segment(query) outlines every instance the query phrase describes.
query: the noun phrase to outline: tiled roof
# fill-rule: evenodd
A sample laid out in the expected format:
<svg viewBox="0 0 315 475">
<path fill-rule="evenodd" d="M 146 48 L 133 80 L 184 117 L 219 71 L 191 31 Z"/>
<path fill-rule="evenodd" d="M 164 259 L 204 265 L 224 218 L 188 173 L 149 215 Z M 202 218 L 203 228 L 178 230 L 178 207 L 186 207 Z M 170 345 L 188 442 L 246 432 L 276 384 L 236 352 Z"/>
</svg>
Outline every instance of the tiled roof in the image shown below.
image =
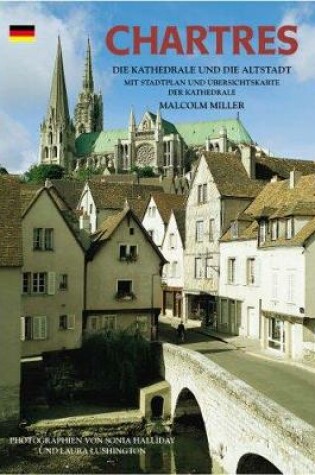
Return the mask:
<svg viewBox="0 0 315 475">
<path fill-rule="evenodd" d="M 36 195 L 43 186 L 42 184 L 35 184 L 21 183 L 20 188 L 20 195 L 21 211 L 22 216 L 28 207 Z"/>
<path fill-rule="evenodd" d="M 90 180 L 100 183 L 130 183 L 143 185 L 148 186 L 157 186 L 164 190 L 165 193 L 175 193 L 176 188 L 174 183 L 174 179 L 170 177 L 163 177 L 163 180 L 159 177 L 138 177 L 133 173 L 127 173 L 125 174 L 99 175 L 95 176 Z M 176 180 L 182 180 L 180 178 Z"/>
<path fill-rule="evenodd" d="M 126 217 L 132 217 L 144 235 L 145 238 L 149 243 L 153 249 L 158 255 L 162 263 L 167 262 L 161 252 L 155 244 L 149 235 L 146 231 L 141 222 L 133 210 L 128 207 L 124 207 L 126 208 L 114 215 L 110 216 L 102 222 L 100 226 L 97 230 L 91 237 L 92 243 L 89 254 L 92 258 L 99 248 L 100 244 L 104 243 L 111 238 L 116 230 Z"/>
<path fill-rule="evenodd" d="M 233 154 L 209 152 L 204 152 L 203 156 L 205 157 L 210 171 L 213 177 L 215 183 L 221 195 L 228 197 L 248 197 L 253 198 L 262 190 L 262 184 L 256 180 L 253 180 L 249 178 L 241 162 L 240 158 Z"/>
<path fill-rule="evenodd" d="M 294 170 L 300 171 L 303 175 L 307 175 L 315 173 L 315 163 L 311 161 L 305 160 L 291 159 L 285 158 L 271 157 L 268 156 L 264 157 L 256 157 L 256 177 L 261 179 L 265 179 L 269 180 L 272 176 L 277 175 L 283 179 L 289 178 L 290 172 Z"/>
<path fill-rule="evenodd" d="M 22 235 L 21 220 L 20 197 L 20 184 L 14 179 L 8 176 L 0 176 L 0 200 L 1 204 L 0 209 L 0 267 L 17 267 L 22 266 Z"/>
<path fill-rule="evenodd" d="M 82 182 L 76 180 L 56 179 L 51 179 L 50 181 L 62 198 L 71 209 L 76 209 L 78 203 L 84 186 Z"/>
<path fill-rule="evenodd" d="M 163 192 L 163 188 L 159 186 L 148 186 L 125 183 L 98 183 L 94 181 L 89 181 L 89 186 L 97 209 L 113 209 L 120 210 L 124 208 L 126 200 L 126 198 L 131 208 L 136 212 L 137 216 L 141 219 L 145 209 L 147 201 L 152 192 Z"/>
<path fill-rule="evenodd" d="M 274 241 L 269 240 L 259 246 L 262 248 L 265 248 L 283 246 L 287 247 L 296 246 L 302 246 L 308 239 L 310 237 L 315 233 L 315 219 L 313 218 L 293 237 L 290 239 L 285 239 L 285 237 L 281 237 Z"/>
<path fill-rule="evenodd" d="M 185 209 L 175 209 L 173 211 L 176 221 L 179 233 L 180 234 L 183 246 L 185 247 L 185 225 L 186 221 L 185 220 L 186 216 L 186 212 Z"/>
<path fill-rule="evenodd" d="M 268 183 L 261 192 L 246 210 L 246 214 L 249 214 L 255 217 L 260 217 L 265 216 L 270 217 L 280 210 L 283 217 L 284 216 L 290 216 L 290 209 L 295 215 L 300 203 L 301 215 L 303 215 L 303 207 L 305 211 L 306 202 L 307 204 L 309 216 L 309 210 L 313 205 L 315 208 L 315 174 L 312 175 L 302 176 L 297 182 L 294 188 L 290 189 L 289 184 L 289 180 Z"/>
<path fill-rule="evenodd" d="M 180 195 L 153 192 L 152 195 L 156 204 L 158 210 L 164 223 L 167 224 L 169 220 L 172 210 L 180 209 L 184 209 L 186 204 L 187 198 L 186 196 Z"/>
<path fill-rule="evenodd" d="M 174 124 L 163 119 L 161 120 L 166 134 L 179 133 L 183 138 L 186 144 L 190 146 L 197 146 L 204 145 L 207 138 L 218 138 L 222 127 L 226 127 L 228 139 L 233 142 L 240 143 L 252 144 L 253 142 L 249 134 L 240 120 L 236 119 L 231 119 L 214 121 L 192 122 Z M 127 129 L 117 129 L 107 130 L 100 132 L 81 134 L 76 140 L 76 152 L 78 156 L 85 156 L 94 153 L 99 153 L 114 152 L 114 147 L 118 139 L 128 139 L 128 130 Z M 157 115 L 150 113 L 151 117 L 155 120 Z"/>
</svg>

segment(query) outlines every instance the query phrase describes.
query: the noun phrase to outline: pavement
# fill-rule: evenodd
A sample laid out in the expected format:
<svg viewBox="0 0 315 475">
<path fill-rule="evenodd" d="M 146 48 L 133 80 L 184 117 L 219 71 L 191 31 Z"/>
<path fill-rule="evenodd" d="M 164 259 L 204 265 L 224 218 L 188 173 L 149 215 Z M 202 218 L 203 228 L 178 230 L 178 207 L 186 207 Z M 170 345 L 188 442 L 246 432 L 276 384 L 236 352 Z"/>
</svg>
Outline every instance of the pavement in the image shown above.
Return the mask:
<svg viewBox="0 0 315 475">
<path fill-rule="evenodd" d="M 242 341 L 242 337 L 229 337 L 218 334 L 212 335 L 206 334 L 201 327 L 189 328 L 185 325 L 187 329 L 185 342 L 183 346 L 202 354 L 251 386 L 310 424 L 315 427 L 315 375 L 309 368 L 299 367 L 284 360 L 269 355 L 265 355 L 254 340 L 247 345 Z M 176 344 L 176 329 L 162 322 L 159 326 L 159 340 Z"/>
</svg>

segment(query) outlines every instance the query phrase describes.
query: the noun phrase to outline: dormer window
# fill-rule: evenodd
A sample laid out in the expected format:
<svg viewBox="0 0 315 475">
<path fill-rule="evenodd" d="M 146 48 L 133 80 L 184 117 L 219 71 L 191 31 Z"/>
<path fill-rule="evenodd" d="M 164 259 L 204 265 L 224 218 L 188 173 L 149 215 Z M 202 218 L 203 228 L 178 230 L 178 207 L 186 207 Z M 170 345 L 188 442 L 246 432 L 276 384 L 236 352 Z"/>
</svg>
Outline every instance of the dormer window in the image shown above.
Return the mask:
<svg viewBox="0 0 315 475">
<path fill-rule="evenodd" d="M 259 225 L 259 243 L 261 244 L 265 243 L 266 239 L 267 229 L 267 225 L 266 221 L 261 221 Z"/>
<path fill-rule="evenodd" d="M 278 220 L 273 220 L 271 223 L 271 240 L 277 240 L 279 236 L 278 235 L 278 228 L 279 228 L 278 224 Z"/>
<path fill-rule="evenodd" d="M 286 239 L 291 239 L 294 235 L 294 221 L 293 217 L 290 217 L 286 219 L 285 226 L 285 235 Z"/>
</svg>

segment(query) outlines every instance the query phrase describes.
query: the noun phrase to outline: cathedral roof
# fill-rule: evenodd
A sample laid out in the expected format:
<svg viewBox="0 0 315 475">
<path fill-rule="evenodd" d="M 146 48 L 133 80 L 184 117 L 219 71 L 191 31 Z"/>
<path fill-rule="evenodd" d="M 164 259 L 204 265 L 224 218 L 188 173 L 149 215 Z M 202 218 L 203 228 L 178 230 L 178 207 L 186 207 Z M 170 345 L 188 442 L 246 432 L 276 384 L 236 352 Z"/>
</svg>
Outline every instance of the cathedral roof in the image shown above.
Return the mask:
<svg viewBox="0 0 315 475">
<path fill-rule="evenodd" d="M 216 121 L 192 122 L 177 124 L 172 123 L 162 119 L 163 127 L 165 134 L 180 134 L 188 146 L 200 146 L 205 144 L 207 138 L 219 138 L 222 127 L 226 127 L 228 140 L 238 143 L 252 144 L 253 142 L 249 134 L 239 119 L 220 120 Z M 117 144 L 118 139 L 128 139 L 128 129 L 112 129 L 96 133 L 89 133 L 81 134 L 76 140 L 76 152 L 79 157 L 88 155 L 92 153 L 101 154 L 99 153 L 113 152 L 115 144 Z M 154 121 L 156 120 L 156 115 L 150 112 L 149 113 Z"/>
</svg>

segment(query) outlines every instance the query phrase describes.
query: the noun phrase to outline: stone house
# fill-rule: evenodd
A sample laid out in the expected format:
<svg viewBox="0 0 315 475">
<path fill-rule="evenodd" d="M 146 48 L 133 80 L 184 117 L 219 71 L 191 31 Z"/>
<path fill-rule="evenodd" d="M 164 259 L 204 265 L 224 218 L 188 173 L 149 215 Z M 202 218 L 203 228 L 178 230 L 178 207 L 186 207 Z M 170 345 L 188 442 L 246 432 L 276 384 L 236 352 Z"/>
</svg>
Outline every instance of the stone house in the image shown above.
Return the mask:
<svg viewBox="0 0 315 475">
<path fill-rule="evenodd" d="M 39 355 L 45 351 L 76 348 L 80 346 L 82 334 L 82 313 L 84 306 L 85 265 L 85 252 L 89 244 L 88 238 L 79 228 L 77 218 L 62 199 L 56 189 L 47 182 L 46 186 L 35 192 L 30 202 L 24 204 L 22 219 L 23 241 L 23 255 L 24 259 L 22 279 L 22 300 L 21 323 L 22 356 Z"/>
<path fill-rule="evenodd" d="M 150 198 L 147 203 L 143 216 L 142 223 L 156 245 L 161 249 L 163 242 L 167 225 L 171 215 L 172 210 L 179 209 L 184 209 L 187 200 L 186 196 L 163 193 L 156 192 L 152 192 Z"/>
<path fill-rule="evenodd" d="M 145 336 L 154 338 L 157 325 L 157 318 L 160 312 L 162 301 L 161 276 L 162 268 L 166 261 L 162 254 L 145 230 L 137 216 L 127 204 L 124 210 L 105 219 L 96 232 L 91 236 L 92 242 L 88 255 L 87 274 L 87 287 L 86 308 L 84 322 L 84 328 L 88 333 L 103 330 L 119 329 L 140 330 Z"/>
<path fill-rule="evenodd" d="M 16 428 L 20 415 L 20 358 L 21 354 L 19 332 L 19 323 L 21 311 L 21 299 L 20 290 L 22 259 L 22 231 L 20 213 L 20 193 L 17 181 L 9 177 L 0 176 L 0 198 L 1 202 L 0 213 L 0 327 L 0 357 L 1 361 L 0 370 L 0 435 L 4 436 Z"/>
<path fill-rule="evenodd" d="M 261 184 L 249 176 L 242 160 L 234 154 L 221 154 L 209 152 L 203 154 L 197 165 L 191 185 L 187 202 L 184 261 L 185 274 L 184 279 L 184 316 L 192 318 L 204 318 L 207 324 L 212 322 L 216 308 L 216 300 L 219 294 L 220 261 L 219 254 L 219 239 L 229 226 L 231 221 L 240 213 L 245 210 L 261 189 Z"/>
<path fill-rule="evenodd" d="M 220 285 L 220 292 L 229 300 L 235 298 L 235 291 L 242 306 L 242 320 L 255 330 L 255 335 L 247 334 L 260 338 L 262 347 L 292 359 L 301 359 L 306 354 L 315 352 L 315 292 L 313 275 L 315 260 L 315 175 L 303 176 L 298 172 L 292 171 L 289 180 L 271 182 L 266 186 L 244 213 L 253 222 L 248 222 L 247 227 L 237 230 L 234 223 L 229 231 L 223 238 L 220 246 L 221 252 L 222 268 L 231 273 L 233 259 L 234 275 L 244 276 L 242 269 L 247 269 L 247 282 L 243 282 L 244 287 L 237 292 L 237 279 L 234 285 Z M 254 282 L 251 281 L 253 274 Z"/>
<path fill-rule="evenodd" d="M 171 210 L 171 215 L 166 229 L 161 251 L 168 262 L 163 269 L 163 300 L 162 315 L 173 318 L 182 318 L 182 293 L 184 282 L 184 257 L 185 235 L 185 210 L 183 209 Z"/>
<path fill-rule="evenodd" d="M 78 203 L 77 208 L 81 213 L 80 222 L 80 227 L 93 234 L 105 219 L 110 216 L 115 214 L 124 209 L 126 200 L 139 217 L 142 218 L 147 201 L 150 196 L 150 193 L 159 191 L 163 193 L 163 187 L 154 185 L 141 185 L 130 183 L 124 183 L 100 182 L 93 180 L 86 182 Z"/>
</svg>

